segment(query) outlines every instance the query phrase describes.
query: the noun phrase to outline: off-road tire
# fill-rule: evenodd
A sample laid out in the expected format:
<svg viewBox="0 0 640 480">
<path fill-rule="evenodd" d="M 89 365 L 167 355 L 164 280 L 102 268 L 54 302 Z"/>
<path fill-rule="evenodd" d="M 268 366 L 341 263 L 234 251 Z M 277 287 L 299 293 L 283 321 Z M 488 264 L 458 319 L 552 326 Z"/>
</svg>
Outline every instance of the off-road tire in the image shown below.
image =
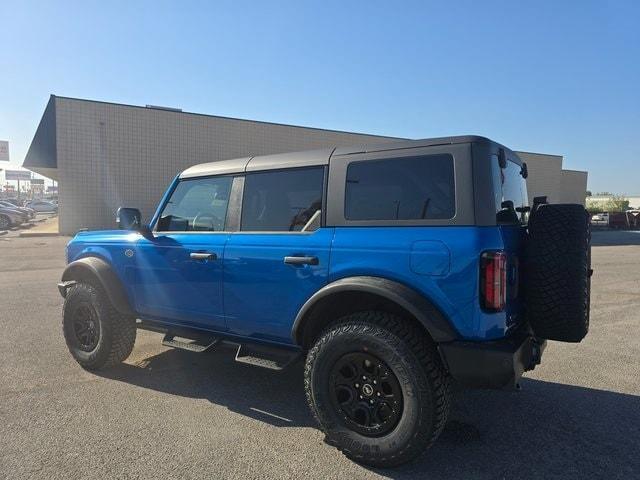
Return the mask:
<svg viewBox="0 0 640 480">
<path fill-rule="evenodd" d="M 393 467 L 414 459 L 432 445 L 443 429 L 447 419 L 450 402 L 450 377 L 443 366 L 434 344 L 423 331 L 401 317 L 383 312 L 367 311 L 349 315 L 340 319 L 325 330 L 308 353 L 305 366 L 304 383 L 308 404 L 325 437 L 327 443 L 337 448 L 354 461 L 374 467 Z M 374 437 L 362 435 L 349 427 L 330 399 L 329 386 L 331 368 L 342 355 L 362 351 L 375 355 L 388 365 L 399 381 L 403 398 L 402 415 L 394 429 L 382 436 Z"/>
<path fill-rule="evenodd" d="M 591 239 L 589 215 L 581 204 L 542 204 L 532 213 L 529 223 L 525 251 L 524 278 L 524 288 L 527 318 L 537 336 L 542 338 L 567 342 L 579 342 L 587 335 L 589 324 L 591 257 Z"/>
<path fill-rule="evenodd" d="M 64 302 L 63 313 L 63 330 L 66 343 L 71 354 L 82 367 L 88 370 L 96 370 L 106 368 L 117 364 L 123 361 L 131 354 L 136 338 L 136 331 L 135 318 L 119 313 L 111 303 L 102 288 L 86 283 L 77 283 L 68 289 Z M 96 347 L 90 351 L 83 350 L 80 346 L 73 329 L 73 316 L 79 304 L 85 305 L 89 304 L 93 308 L 99 323 L 99 338 Z"/>
</svg>

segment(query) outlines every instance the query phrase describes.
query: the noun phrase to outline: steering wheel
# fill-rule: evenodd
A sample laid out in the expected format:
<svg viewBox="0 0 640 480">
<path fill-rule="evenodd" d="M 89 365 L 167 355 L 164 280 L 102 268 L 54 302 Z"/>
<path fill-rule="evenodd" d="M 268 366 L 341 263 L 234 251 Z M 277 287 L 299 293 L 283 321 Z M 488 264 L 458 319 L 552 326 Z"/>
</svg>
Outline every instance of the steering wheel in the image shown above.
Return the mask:
<svg viewBox="0 0 640 480">
<path fill-rule="evenodd" d="M 199 212 L 194 218 L 192 224 L 192 230 L 197 231 L 213 231 L 222 230 L 222 221 L 216 216 L 210 213 L 203 212 Z"/>
</svg>

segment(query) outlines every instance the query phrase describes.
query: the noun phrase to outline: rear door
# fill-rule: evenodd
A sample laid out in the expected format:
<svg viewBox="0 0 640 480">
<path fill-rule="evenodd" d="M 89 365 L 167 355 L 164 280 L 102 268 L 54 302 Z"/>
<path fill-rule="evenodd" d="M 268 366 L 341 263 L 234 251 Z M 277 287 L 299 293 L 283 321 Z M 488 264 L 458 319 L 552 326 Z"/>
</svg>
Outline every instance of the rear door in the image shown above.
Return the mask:
<svg viewBox="0 0 640 480">
<path fill-rule="evenodd" d="M 236 334 L 286 343 L 291 343 L 291 327 L 297 313 L 306 300 L 327 282 L 330 247 L 334 229 L 323 227 L 321 222 L 325 176 L 325 166 L 307 167 L 246 173 L 244 184 L 240 230 L 230 235 L 225 251 L 225 264 L 224 301 L 229 331 Z"/>
</svg>

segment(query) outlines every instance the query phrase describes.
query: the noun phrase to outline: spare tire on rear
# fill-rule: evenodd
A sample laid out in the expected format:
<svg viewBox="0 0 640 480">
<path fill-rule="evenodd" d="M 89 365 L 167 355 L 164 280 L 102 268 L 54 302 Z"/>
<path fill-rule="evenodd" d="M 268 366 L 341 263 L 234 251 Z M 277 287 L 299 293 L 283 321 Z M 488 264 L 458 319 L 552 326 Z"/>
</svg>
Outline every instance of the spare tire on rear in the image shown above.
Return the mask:
<svg viewBox="0 0 640 480">
<path fill-rule="evenodd" d="M 578 204 L 543 204 L 536 207 L 530 216 L 525 251 L 524 284 L 527 318 L 536 335 L 542 338 L 567 342 L 579 342 L 587 335 L 589 322 L 590 288 L 591 265 L 590 226 L 589 215 L 583 206 Z"/>
</svg>

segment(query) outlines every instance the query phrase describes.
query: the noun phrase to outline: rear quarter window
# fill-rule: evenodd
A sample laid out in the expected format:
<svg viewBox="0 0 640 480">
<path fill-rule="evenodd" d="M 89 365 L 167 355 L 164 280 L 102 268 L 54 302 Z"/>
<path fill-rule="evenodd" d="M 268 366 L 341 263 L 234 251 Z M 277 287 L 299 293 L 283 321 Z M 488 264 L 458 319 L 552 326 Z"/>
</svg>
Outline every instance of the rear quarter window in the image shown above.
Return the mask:
<svg viewBox="0 0 640 480">
<path fill-rule="evenodd" d="M 493 173 L 493 179 L 496 209 L 496 213 L 500 212 L 503 202 L 508 201 L 513 202 L 514 209 L 522 209 L 528 206 L 528 198 L 526 182 L 522 175 L 522 167 L 511 160 L 507 160 L 505 168 L 501 168 L 497 156 L 493 155 L 491 161 Z M 521 223 L 526 223 L 527 219 L 527 215 L 523 213 L 518 213 L 518 218 Z"/>
<path fill-rule="evenodd" d="M 352 162 L 348 165 L 345 190 L 345 218 L 349 220 L 403 220 L 450 219 L 455 216 L 455 193 L 454 160 L 451 154 L 439 154 Z"/>
</svg>

